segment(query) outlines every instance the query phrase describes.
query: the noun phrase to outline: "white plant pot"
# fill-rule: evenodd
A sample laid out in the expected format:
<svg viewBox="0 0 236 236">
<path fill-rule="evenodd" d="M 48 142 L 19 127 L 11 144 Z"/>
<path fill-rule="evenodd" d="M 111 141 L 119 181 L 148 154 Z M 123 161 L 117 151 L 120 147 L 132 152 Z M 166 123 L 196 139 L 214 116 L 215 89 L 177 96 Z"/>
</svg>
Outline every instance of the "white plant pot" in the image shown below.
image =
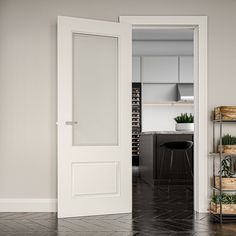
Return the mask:
<svg viewBox="0 0 236 236">
<path fill-rule="evenodd" d="M 176 131 L 194 131 L 194 123 L 176 123 Z"/>
</svg>

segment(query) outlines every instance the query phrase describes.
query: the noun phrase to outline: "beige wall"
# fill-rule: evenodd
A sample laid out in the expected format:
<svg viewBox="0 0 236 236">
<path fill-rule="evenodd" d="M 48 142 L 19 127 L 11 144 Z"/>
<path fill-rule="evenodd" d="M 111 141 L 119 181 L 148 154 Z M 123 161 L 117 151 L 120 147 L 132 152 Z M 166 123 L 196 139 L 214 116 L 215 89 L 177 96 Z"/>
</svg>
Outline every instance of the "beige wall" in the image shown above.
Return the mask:
<svg viewBox="0 0 236 236">
<path fill-rule="evenodd" d="M 209 22 L 209 77 L 208 102 L 209 112 L 215 105 L 224 104 L 236 104 L 236 32 L 235 28 L 236 16 L 236 1 L 232 0 L 109 0 L 14 0 L 0 0 L 0 198 L 56 198 L 56 192 L 56 60 L 56 25 L 57 15 L 71 16 L 116 21 L 119 15 L 207 15 Z"/>
</svg>

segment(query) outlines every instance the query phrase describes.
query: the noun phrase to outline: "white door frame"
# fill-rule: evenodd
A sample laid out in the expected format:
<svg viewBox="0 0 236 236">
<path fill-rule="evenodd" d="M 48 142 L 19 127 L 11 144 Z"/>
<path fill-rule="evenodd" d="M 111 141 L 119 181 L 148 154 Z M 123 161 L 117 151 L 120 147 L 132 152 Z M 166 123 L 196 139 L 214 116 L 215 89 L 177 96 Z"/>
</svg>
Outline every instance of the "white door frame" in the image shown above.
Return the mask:
<svg viewBox="0 0 236 236">
<path fill-rule="evenodd" d="M 143 27 L 154 26 L 172 28 L 181 28 L 186 27 L 194 29 L 194 93 L 195 100 L 194 105 L 195 116 L 194 151 L 194 210 L 198 212 L 207 212 L 208 206 L 208 157 L 207 159 L 208 151 L 208 118 L 207 95 L 207 23 L 207 16 L 119 16 L 119 22 L 128 23 L 132 25 L 132 27 Z"/>
</svg>

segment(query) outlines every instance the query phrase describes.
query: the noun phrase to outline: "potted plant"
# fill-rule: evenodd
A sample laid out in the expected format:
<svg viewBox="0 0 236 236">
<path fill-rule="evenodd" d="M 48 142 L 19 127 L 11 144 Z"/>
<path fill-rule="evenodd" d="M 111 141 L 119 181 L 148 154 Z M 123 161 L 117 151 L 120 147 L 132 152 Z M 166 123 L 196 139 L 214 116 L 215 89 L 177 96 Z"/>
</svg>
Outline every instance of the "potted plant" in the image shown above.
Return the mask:
<svg viewBox="0 0 236 236">
<path fill-rule="evenodd" d="M 219 145 L 218 148 L 219 153 L 221 151 L 223 152 L 221 153 L 232 154 L 236 154 L 236 136 L 232 136 L 229 134 L 227 134 L 222 137 L 222 146 Z"/>
<path fill-rule="evenodd" d="M 221 186 L 222 190 L 236 190 L 236 178 L 234 177 L 234 173 L 231 169 L 232 165 L 232 160 L 230 156 L 228 156 L 224 158 L 221 163 L 222 163 L 222 168 L 219 172 L 220 175 L 220 171 L 222 176 Z M 220 176 L 215 176 L 215 184 L 216 188 L 220 189 Z"/>
<path fill-rule="evenodd" d="M 187 113 L 181 113 L 181 115 L 174 118 L 174 119 L 176 122 L 176 131 L 194 131 L 194 117 L 190 112 L 189 116 Z"/>
<path fill-rule="evenodd" d="M 220 214 L 220 204 L 222 204 L 222 214 L 236 214 L 236 194 L 228 194 L 224 193 L 220 195 L 216 195 L 212 197 L 211 204 L 210 208 L 211 210 L 214 214 Z"/>
</svg>

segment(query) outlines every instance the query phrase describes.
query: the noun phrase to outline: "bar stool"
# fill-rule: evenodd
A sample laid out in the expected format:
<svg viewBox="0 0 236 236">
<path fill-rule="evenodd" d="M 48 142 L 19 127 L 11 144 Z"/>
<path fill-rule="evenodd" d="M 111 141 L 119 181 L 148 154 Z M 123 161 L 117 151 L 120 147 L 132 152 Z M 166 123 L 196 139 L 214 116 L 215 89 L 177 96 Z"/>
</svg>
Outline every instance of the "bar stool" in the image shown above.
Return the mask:
<svg viewBox="0 0 236 236">
<path fill-rule="evenodd" d="M 193 142 L 191 141 L 173 141 L 171 142 L 166 142 L 160 145 L 160 146 L 164 148 L 163 150 L 163 154 L 161 159 L 160 168 L 159 181 L 159 185 L 160 187 L 160 182 L 162 175 L 163 164 L 164 162 L 165 156 L 165 152 L 166 150 L 170 150 L 171 152 L 170 160 L 170 164 L 169 168 L 170 172 L 172 171 L 173 163 L 173 161 L 174 151 L 179 150 L 184 152 L 188 165 L 190 173 L 193 178 L 193 174 L 189 158 L 187 151 L 188 150 L 193 147 Z M 170 184 L 170 182 L 171 178 L 169 177 L 168 183 Z M 186 168 L 186 165 L 185 166 Z M 186 172 L 187 174 L 187 171 Z"/>
</svg>

